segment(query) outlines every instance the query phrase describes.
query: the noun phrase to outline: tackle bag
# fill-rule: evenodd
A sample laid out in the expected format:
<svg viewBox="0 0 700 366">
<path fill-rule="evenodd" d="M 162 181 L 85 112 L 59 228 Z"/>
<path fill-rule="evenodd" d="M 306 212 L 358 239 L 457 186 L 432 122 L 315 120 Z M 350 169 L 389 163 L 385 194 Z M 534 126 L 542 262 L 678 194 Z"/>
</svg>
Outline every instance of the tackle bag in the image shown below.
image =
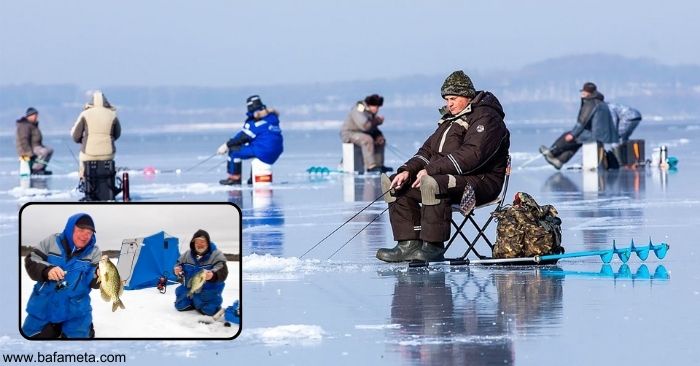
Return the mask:
<svg viewBox="0 0 700 366">
<path fill-rule="evenodd" d="M 564 253 L 564 249 L 561 245 L 561 220 L 556 209 L 551 205 L 540 206 L 529 194 L 522 192 L 517 192 L 513 204 L 504 206 L 491 214 L 497 221 L 497 234 L 492 254 L 493 258 L 506 258 L 529 257 Z"/>
<path fill-rule="evenodd" d="M 116 173 L 115 164 L 113 160 L 107 160 L 103 161 L 84 161 L 84 179 L 81 183 L 81 191 L 85 193 L 84 201 L 110 201 L 115 199 L 115 196 L 121 192 L 121 180 L 115 177 Z M 119 181 L 120 187 L 116 187 L 116 181 Z"/>
</svg>

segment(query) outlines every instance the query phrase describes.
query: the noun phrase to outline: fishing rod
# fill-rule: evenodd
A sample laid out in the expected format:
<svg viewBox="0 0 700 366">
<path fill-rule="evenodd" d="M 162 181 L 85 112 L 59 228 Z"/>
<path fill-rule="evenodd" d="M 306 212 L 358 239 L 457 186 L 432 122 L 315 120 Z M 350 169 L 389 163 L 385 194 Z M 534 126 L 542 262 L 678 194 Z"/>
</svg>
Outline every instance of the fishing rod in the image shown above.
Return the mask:
<svg viewBox="0 0 700 366">
<path fill-rule="evenodd" d="M 169 169 L 157 170 L 155 167 L 149 166 L 142 168 L 120 168 L 120 170 L 127 170 L 142 171 L 147 175 L 151 174 L 160 173 L 160 174 L 167 173 L 173 173 L 180 174 L 183 172 L 188 172 L 208 161 L 218 154 L 215 153 L 201 161 L 190 167 L 185 169 L 179 169 L 181 168 L 173 169 Z"/>
<path fill-rule="evenodd" d="M 332 257 L 342 249 L 370 225 L 375 221 L 388 210 L 387 206 L 382 212 L 377 215 L 359 231 L 348 240 L 339 248 L 328 257 L 327 259 L 331 259 L 331 257 Z"/>
<path fill-rule="evenodd" d="M 220 167 L 220 165 L 218 161 L 216 164 L 215 164 L 207 170 L 206 171 L 206 172 L 210 172 L 215 169 L 219 167 Z"/>
<path fill-rule="evenodd" d="M 60 169 L 66 170 L 70 170 L 70 169 L 61 164 L 58 164 L 54 162 L 49 162 L 42 159 L 36 158 L 33 160 L 36 162 L 44 165 L 47 166 L 52 165 L 50 166 L 56 167 Z"/>
<path fill-rule="evenodd" d="M 378 200 L 382 198 L 387 194 L 394 188 L 390 188 L 385 192 L 384 192 L 379 196 L 372 201 L 358 212 L 348 219 L 342 224 L 337 228 L 327 235 L 317 243 L 305 252 L 299 257 L 301 259 L 307 254 L 314 249 L 329 237 L 333 234 L 339 230 L 345 225 L 361 213 L 368 208 Z"/>
<path fill-rule="evenodd" d="M 217 155 L 219 154 L 217 153 L 215 153 L 210 156 L 194 165 L 191 167 L 184 170 L 184 172 L 188 172 L 197 167 L 208 161 Z"/>
<path fill-rule="evenodd" d="M 70 152 L 74 159 L 77 164 L 80 165 L 80 163 L 78 159 L 71 148 L 70 147 L 64 140 L 64 144 Z"/>
<path fill-rule="evenodd" d="M 519 169 L 523 169 L 524 167 L 537 160 L 542 156 L 550 151 L 549 149 L 548 149 L 544 151 L 539 153 L 539 154 L 532 158 L 528 160 L 524 163 L 517 168 Z"/>
<path fill-rule="evenodd" d="M 401 160 L 407 160 L 406 157 L 407 155 L 403 153 L 397 148 L 393 145 L 387 144 L 384 145 Z"/>
<path fill-rule="evenodd" d="M 615 253 L 623 263 L 627 263 L 630 258 L 632 253 L 636 253 L 640 260 L 644 261 L 649 257 L 649 252 L 653 252 L 658 259 L 663 259 L 670 247 L 667 243 L 662 243 L 655 245 L 650 241 L 648 246 L 636 247 L 633 240 L 628 248 L 617 248 L 613 240 L 613 248 L 605 250 L 583 251 L 571 253 L 557 254 L 528 257 L 508 258 L 488 258 L 471 260 L 467 258 L 463 258 L 447 259 L 443 261 L 430 262 L 420 261 L 414 261 L 409 263 L 409 267 L 426 267 L 432 263 L 439 263 L 453 265 L 463 265 L 482 264 L 486 265 L 501 264 L 515 264 L 519 263 L 530 264 L 552 264 L 561 259 L 594 256 L 599 256 L 604 263 L 610 263 Z"/>
</svg>

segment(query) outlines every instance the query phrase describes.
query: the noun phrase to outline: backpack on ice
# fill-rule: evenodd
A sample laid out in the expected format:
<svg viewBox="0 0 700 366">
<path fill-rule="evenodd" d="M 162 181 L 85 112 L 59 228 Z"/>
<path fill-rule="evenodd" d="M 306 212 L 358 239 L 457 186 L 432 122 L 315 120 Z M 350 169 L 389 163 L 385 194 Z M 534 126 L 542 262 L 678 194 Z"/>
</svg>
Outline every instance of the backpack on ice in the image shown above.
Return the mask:
<svg viewBox="0 0 700 366">
<path fill-rule="evenodd" d="M 528 194 L 523 192 L 517 192 L 512 205 L 505 206 L 491 214 L 498 221 L 496 241 L 493 248 L 492 258 L 505 258 L 528 257 L 563 253 L 564 249 L 561 245 L 561 220 L 556 209 L 551 205 L 539 206 L 535 200 Z"/>
</svg>

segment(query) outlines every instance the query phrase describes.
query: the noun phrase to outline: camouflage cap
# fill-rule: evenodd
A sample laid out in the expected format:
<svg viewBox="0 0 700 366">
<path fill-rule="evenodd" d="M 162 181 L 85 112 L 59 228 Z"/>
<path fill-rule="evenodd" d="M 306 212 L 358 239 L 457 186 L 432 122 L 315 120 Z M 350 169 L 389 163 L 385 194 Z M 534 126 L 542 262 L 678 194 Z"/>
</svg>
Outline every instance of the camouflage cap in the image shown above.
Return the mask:
<svg viewBox="0 0 700 366">
<path fill-rule="evenodd" d="M 443 98 L 448 95 L 452 95 L 461 96 L 469 98 L 474 98 L 476 95 L 476 91 L 471 80 L 462 70 L 458 70 L 449 75 L 444 82 L 441 89 L 441 95 Z"/>
</svg>

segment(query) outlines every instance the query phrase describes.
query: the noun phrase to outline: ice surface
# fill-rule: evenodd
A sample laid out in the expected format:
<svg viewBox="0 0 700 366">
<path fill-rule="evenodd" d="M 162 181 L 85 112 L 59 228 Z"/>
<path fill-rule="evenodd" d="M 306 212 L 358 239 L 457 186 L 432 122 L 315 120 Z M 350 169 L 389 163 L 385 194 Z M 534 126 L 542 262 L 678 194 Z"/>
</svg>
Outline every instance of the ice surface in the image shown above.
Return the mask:
<svg viewBox="0 0 700 366">
<path fill-rule="evenodd" d="M 464 268 L 438 267 L 429 270 L 379 263 L 374 256 L 378 248 L 394 246 L 388 214 L 376 218 L 386 206 L 383 202 L 368 204 L 381 194 L 377 177 L 305 174 L 310 165 L 337 169 L 341 151 L 337 131 L 285 131 L 285 154 L 274 167 L 273 185 L 267 188 L 221 187 L 216 182 L 225 175 L 223 160 L 214 159 L 189 172 L 185 170 L 207 158 L 229 135 L 223 132 L 133 135 L 126 131 L 119 143 L 118 165 L 133 170 L 132 197 L 138 201 L 227 201 L 240 205 L 243 215 L 243 257 L 242 334 L 232 342 L 26 342 L 18 336 L 19 292 L 14 286 L 19 260 L 12 254 L 1 258 L 11 286 L 0 322 L 0 349 L 4 352 L 33 352 L 40 349 L 67 351 L 87 348 L 96 352 L 127 352 L 133 365 L 156 362 L 191 363 L 190 357 L 204 363 L 313 364 L 463 365 L 512 364 L 522 365 L 589 364 L 700 364 L 700 351 L 695 344 L 700 334 L 700 280 L 695 243 L 700 222 L 700 192 L 697 188 L 700 164 L 695 144 L 700 138 L 700 129 L 694 128 L 696 122 L 671 123 L 645 119 L 634 136 L 646 138 L 647 157 L 659 143 L 669 146 L 669 155 L 681 159 L 677 170 L 644 169 L 591 173 L 578 170 L 556 171 L 542 160 L 536 160 L 523 169 L 516 169 L 564 131 L 565 125 L 536 121 L 512 125 L 511 146 L 514 167 L 507 199 L 519 190 L 530 193 L 541 204 L 555 204 L 563 221 L 563 241 L 567 251 L 608 249 L 614 240 L 620 245 L 667 241 L 672 247 L 662 262 L 652 255 L 644 264 L 635 256 L 624 266 L 616 257 L 608 269 L 596 258 L 569 259 L 547 268 L 486 266 Z M 8 245 L 18 242 L 18 221 L 14 218 L 23 203 L 31 200 L 74 201 L 80 197 L 70 194 L 76 183 L 65 169 L 34 191 L 18 191 L 17 163 L 0 157 L 0 225 L 3 239 Z M 424 130 L 391 131 L 386 138 L 399 152 L 387 151 L 387 164 L 397 168 L 420 144 L 434 125 L 431 121 Z M 140 295 L 125 294 L 126 314 L 142 305 L 138 297 L 170 313 L 167 296 L 144 290 Z M 205 336 L 207 331 L 161 314 L 158 321 L 181 331 Z M 303 258 L 302 254 L 364 207 L 364 211 Z M 94 299 L 93 308 L 101 316 L 121 316 L 100 299 Z M 55 160 L 67 168 L 75 166 L 68 152 L 58 148 Z M 139 174 L 146 165 L 165 172 L 181 168 L 182 174 Z M 329 260 L 329 256 L 374 218 L 374 222 Z M 0 149 L 14 155 L 11 136 L 3 137 Z M 465 245 L 458 241 L 447 254 L 460 255 Z M 669 274 L 669 279 L 653 278 L 656 271 Z M 49 141 L 60 148 L 65 140 L 57 137 Z M 489 212 L 478 212 L 477 221 L 484 221 Z M 101 320 L 100 329 L 109 329 L 108 321 Z M 225 293 L 226 302 L 233 299 L 232 293 Z M 578 156 L 570 164 L 581 164 Z M 654 345 L 640 350 L 640 344 Z M 466 230 L 471 239 L 475 230 Z"/>
</svg>

